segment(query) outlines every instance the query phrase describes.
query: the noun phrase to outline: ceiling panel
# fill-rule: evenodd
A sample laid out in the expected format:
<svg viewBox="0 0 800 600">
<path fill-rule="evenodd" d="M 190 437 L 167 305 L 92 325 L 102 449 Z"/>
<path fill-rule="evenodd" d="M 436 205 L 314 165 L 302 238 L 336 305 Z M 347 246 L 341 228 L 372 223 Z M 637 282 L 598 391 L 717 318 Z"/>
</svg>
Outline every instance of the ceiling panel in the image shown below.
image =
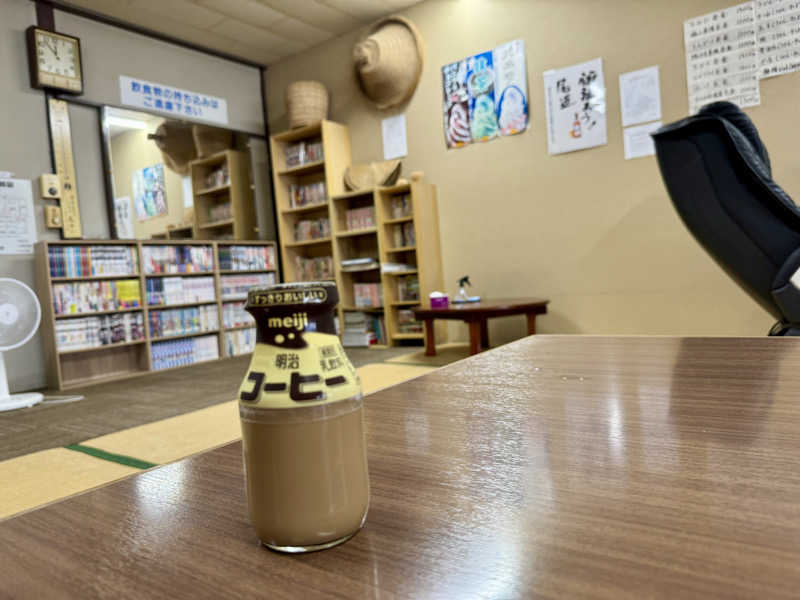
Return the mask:
<svg viewBox="0 0 800 600">
<path fill-rule="evenodd" d="M 66 0 L 71 4 L 169 35 L 196 44 L 266 65 L 279 61 L 334 37 L 354 30 L 380 17 L 415 4 L 421 0 L 114 0 Z"/>
</svg>

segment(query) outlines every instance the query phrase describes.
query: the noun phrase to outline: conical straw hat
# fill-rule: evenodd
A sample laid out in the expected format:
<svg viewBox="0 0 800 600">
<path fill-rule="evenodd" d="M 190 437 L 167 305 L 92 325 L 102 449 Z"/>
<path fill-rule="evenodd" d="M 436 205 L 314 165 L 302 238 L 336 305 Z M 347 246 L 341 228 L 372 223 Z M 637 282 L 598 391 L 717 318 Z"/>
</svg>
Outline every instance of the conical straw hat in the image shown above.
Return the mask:
<svg viewBox="0 0 800 600">
<path fill-rule="evenodd" d="M 423 45 L 421 36 L 412 22 L 401 16 L 391 16 L 380 20 L 369 29 L 365 38 L 355 45 L 353 55 L 362 88 L 366 95 L 381 109 L 392 107 L 404 103 L 413 95 L 420 78 L 423 66 Z"/>
</svg>

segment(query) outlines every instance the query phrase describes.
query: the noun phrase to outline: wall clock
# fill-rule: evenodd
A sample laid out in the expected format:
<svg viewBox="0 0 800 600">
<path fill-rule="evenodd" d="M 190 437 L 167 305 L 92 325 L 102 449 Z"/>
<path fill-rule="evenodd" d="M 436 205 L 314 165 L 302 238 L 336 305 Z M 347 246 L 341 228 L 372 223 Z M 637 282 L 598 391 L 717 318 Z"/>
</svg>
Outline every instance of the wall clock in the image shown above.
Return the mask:
<svg viewBox="0 0 800 600">
<path fill-rule="evenodd" d="M 73 94 L 81 94 L 83 90 L 83 74 L 81 61 L 80 40 L 75 37 L 31 26 L 26 30 L 31 82 L 32 87 L 57 90 Z"/>
</svg>

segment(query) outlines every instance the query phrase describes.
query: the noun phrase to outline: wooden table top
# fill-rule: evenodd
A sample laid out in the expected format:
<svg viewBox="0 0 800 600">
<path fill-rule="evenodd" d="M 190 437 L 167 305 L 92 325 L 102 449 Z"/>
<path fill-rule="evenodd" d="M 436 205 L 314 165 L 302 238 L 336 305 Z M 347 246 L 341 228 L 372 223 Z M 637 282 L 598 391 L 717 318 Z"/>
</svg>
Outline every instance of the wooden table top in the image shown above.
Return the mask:
<svg viewBox="0 0 800 600">
<path fill-rule="evenodd" d="M 532 336 L 369 396 L 366 411 L 372 497 L 365 528 L 345 545 L 309 555 L 285 556 L 260 548 L 247 516 L 239 442 L 168 465 L 0 523 L 0 597 L 23 598 L 224 598 L 533 598 L 797 598 L 800 578 L 800 342 L 794 338 L 691 338 Z"/>
<path fill-rule="evenodd" d="M 546 313 L 549 300 L 530 297 L 523 298 L 494 299 L 488 298 L 480 302 L 470 303 L 460 303 L 456 304 L 451 301 L 448 308 L 431 308 L 429 299 L 423 305 L 411 308 L 418 318 L 453 318 L 460 319 L 472 317 L 495 317 L 519 314 L 527 312 L 542 314 Z"/>
</svg>

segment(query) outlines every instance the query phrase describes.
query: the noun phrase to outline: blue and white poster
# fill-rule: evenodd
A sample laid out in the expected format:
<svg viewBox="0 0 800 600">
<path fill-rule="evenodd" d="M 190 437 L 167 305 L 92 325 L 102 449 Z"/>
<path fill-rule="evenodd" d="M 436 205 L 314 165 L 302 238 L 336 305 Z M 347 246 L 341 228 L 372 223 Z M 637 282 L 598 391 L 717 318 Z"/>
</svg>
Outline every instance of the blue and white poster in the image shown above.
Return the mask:
<svg viewBox="0 0 800 600">
<path fill-rule="evenodd" d="M 524 40 L 515 40 L 495 48 L 493 52 L 493 62 L 495 73 L 495 98 L 497 119 L 501 135 L 515 135 L 526 130 L 529 122 L 525 52 Z"/>
<path fill-rule="evenodd" d="M 528 130 L 529 114 L 525 46 L 523 40 L 514 40 L 498 47 L 446 65 L 442 66 L 443 104 L 443 119 L 446 144 L 448 148 L 459 148 L 472 142 L 487 141 L 502 136 L 514 135 Z"/>
<path fill-rule="evenodd" d="M 166 190 L 163 163 L 133 171 L 132 179 L 132 188 L 135 207 L 138 221 L 143 221 L 154 217 L 166 215 L 168 212 L 166 200 Z"/>
<path fill-rule="evenodd" d="M 498 126 L 495 111 L 494 88 L 494 72 L 491 51 L 478 54 L 466 59 L 466 79 L 469 98 L 468 102 L 469 108 L 469 119 L 472 142 L 478 142 L 489 141 L 498 135 Z"/>
<path fill-rule="evenodd" d="M 185 120 L 197 120 L 224 125 L 228 124 L 227 104 L 225 99 L 177 88 L 173 86 L 138 79 L 126 76 L 120 76 L 120 82 L 121 104 L 164 114 Z"/>
</svg>

